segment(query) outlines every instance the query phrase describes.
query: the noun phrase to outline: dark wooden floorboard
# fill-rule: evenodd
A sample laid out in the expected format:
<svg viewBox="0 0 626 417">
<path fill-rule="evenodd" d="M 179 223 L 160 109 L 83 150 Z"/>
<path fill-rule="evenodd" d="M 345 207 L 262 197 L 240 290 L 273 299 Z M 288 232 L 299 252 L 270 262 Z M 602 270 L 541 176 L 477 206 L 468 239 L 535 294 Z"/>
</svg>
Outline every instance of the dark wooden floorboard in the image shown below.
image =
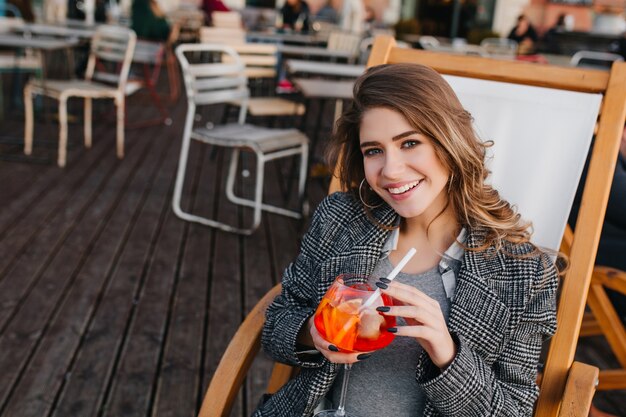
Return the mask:
<svg viewBox="0 0 626 417">
<path fill-rule="evenodd" d="M 141 154 L 137 152 L 130 154 L 120 168 L 114 173 L 108 186 L 98 199 L 101 204 L 111 204 L 110 208 L 104 210 L 98 207 L 96 203 L 91 212 L 100 214 L 100 223 L 95 219 L 84 224 L 83 228 L 96 230 L 102 233 L 94 241 L 91 253 L 85 256 L 85 260 L 69 289 L 65 293 L 57 312 L 46 329 L 46 333 L 30 361 L 33 365 L 24 374 L 7 407 L 7 412 L 19 412 L 24 416 L 39 416 L 48 414 L 63 380 L 49 381 L 49 375 L 65 375 L 69 367 L 81 339 L 107 276 L 112 267 L 125 230 L 129 228 L 133 213 L 145 184 L 141 176 L 133 177 L 142 168 L 154 169 L 157 164 L 156 151 L 146 156 L 146 148 Z M 33 391 L 45 391 L 46 395 L 33 399 L 28 398 L 27 394 Z M 88 235 L 85 230 L 78 228 L 72 233 L 80 235 Z M 119 183 L 121 190 L 116 189 L 115 183 Z M 142 167 L 144 163 L 149 166 Z"/>
<path fill-rule="evenodd" d="M 58 124 L 37 122 L 34 156 L 24 157 L 19 142 L 4 143 L 5 136 L 19 139 L 24 133 L 21 113 L 10 113 L 3 122 L 0 153 L 0 329 L 0 417 L 100 417 L 111 416 L 194 417 L 198 411 L 205 390 L 225 348 L 246 313 L 269 288 L 279 282 L 284 269 L 297 255 L 299 243 L 310 219 L 300 221 L 265 213 L 259 230 L 247 238 L 179 220 L 171 211 L 171 196 L 179 153 L 186 103 L 183 98 L 170 108 L 174 125 L 126 130 L 126 158 L 120 162 L 115 156 L 115 135 L 109 105 L 96 106 L 93 149 L 85 149 L 82 143 L 82 123 L 71 124 L 67 168 L 56 167 Z M 228 152 L 213 153 L 210 146 L 193 143 L 183 195 L 183 209 L 238 225 L 250 224 L 251 210 L 238 208 L 224 197 L 224 175 L 228 162 Z M 272 364 L 263 354 L 255 362 L 231 416 L 244 417 L 257 405 Z M 284 161 L 266 165 L 265 200 L 283 204 L 292 164 Z M 617 366 L 605 342 L 597 337 L 581 340 L 576 358 L 606 368 Z M 626 391 L 599 392 L 593 402 L 601 409 L 626 417 Z M 129 120 L 142 120 L 152 117 L 154 110 L 144 96 L 129 99 Z M 326 194 L 328 178 L 310 180 L 307 197 L 312 211 Z M 220 122 L 222 115 L 221 107 L 204 108 L 199 124 Z M 249 196 L 253 189 L 252 177 L 238 176 L 237 191 Z M 250 155 L 244 155 L 239 171 L 255 169 Z M 296 207 L 295 187 L 298 179 L 293 178 L 289 206 Z M 328 137 L 329 121 L 320 134 L 320 145 Z M 72 112 L 81 115 L 81 102 L 74 102 Z M 311 136 L 315 125 L 306 132 Z"/>
</svg>

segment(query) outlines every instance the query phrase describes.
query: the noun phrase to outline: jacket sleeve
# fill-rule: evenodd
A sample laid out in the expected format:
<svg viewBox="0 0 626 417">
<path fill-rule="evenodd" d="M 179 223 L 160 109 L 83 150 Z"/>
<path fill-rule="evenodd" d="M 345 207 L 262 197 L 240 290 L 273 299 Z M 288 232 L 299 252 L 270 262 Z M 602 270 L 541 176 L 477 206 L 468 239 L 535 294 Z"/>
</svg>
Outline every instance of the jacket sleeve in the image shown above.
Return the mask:
<svg viewBox="0 0 626 417">
<path fill-rule="evenodd" d="M 418 376 L 418 380 L 436 409 L 444 416 L 532 416 L 535 402 L 538 396 L 538 389 L 536 383 L 538 362 L 542 344 L 544 340 L 554 334 L 556 327 L 556 302 L 557 274 L 554 264 L 544 255 L 534 260 L 535 271 L 530 296 L 519 319 L 508 334 L 505 345 L 493 364 L 489 364 L 460 337 L 455 336 L 458 348 L 457 355 L 451 364 L 441 374 L 426 354 L 421 357 L 422 362 L 418 369 L 424 369 Z"/>
<path fill-rule="evenodd" d="M 287 267 L 282 278 L 282 291 L 269 306 L 266 313 L 266 320 L 262 334 L 262 347 L 274 360 L 292 365 L 303 367 L 317 367 L 322 366 L 323 358 L 321 354 L 312 356 L 307 354 L 307 362 L 300 359 L 296 353 L 296 343 L 299 332 L 309 318 L 313 315 L 318 304 L 317 275 L 317 267 L 319 254 L 317 248 L 329 225 L 326 213 L 329 205 L 329 197 L 320 204 L 314 215 L 311 227 L 303 239 L 300 252 L 296 260 Z"/>
</svg>

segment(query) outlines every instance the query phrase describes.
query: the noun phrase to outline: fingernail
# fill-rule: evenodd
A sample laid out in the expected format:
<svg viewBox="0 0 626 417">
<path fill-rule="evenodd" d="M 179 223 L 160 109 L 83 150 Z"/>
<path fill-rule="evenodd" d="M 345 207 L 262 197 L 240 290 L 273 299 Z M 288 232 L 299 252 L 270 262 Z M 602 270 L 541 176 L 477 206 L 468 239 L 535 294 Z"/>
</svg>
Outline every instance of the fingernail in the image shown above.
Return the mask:
<svg viewBox="0 0 626 417">
<path fill-rule="evenodd" d="M 397 333 L 398 329 L 395 327 L 390 327 L 392 328 L 388 328 L 387 331 L 391 333 Z"/>
<path fill-rule="evenodd" d="M 381 307 L 377 307 L 376 310 L 380 312 L 388 312 L 390 311 L 390 307 L 386 306 L 379 306 Z"/>
<path fill-rule="evenodd" d="M 382 283 L 388 284 L 392 281 L 387 278 L 383 277 L 382 277 L 378 279 L 380 280 L 378 281 L 384 282 Z"/>
<path fill-rule="evenodd" d="M 370 353 L 362 353 L 364 354 L 359 354 L 357 357 L 358 360 L 364 360 L 368 358 L 373 354 Z"/>
<path fill-rule="evenodd" d="M 328 346 L 328 349 L 331 351 L 335 352 L 339 352 L 339 350 L 336 346 L 331 344 L 331 345 Z"/>
<path fill-rule="evenodd" d="M 376 285 L 379 288 L 383 289 L 387 289 L 388 287 L 388 285 L 384 283 L 380 282 L 376 282 L 375 286 Z"/>
</svg>

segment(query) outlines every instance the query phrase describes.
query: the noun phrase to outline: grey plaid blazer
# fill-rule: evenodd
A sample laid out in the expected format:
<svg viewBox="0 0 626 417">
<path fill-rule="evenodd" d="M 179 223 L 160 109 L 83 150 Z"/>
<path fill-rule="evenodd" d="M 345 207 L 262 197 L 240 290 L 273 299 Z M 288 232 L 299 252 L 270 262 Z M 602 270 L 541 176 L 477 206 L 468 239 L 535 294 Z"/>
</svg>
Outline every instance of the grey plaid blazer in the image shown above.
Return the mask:
<svg viewBox="0 0 626 417">
<path fill-rule="evenodd" d="M 538 360 L 543 340 L 554 333 L 556 326 L 556 303 L 557 273 L 548 255 L 521 257 L 532 250 L 531 245 L 506 245 L 503 251 L 465 251 L 452 303 L 448 326 L 458 345 L 458 355 L 444 372 L 440 373 L 425 353 L 420 358 L 416 371 L 416 379 L 424 388 L 427 398 L 424 416 L 531 416 L 538 393 L 536 382 Z M 303 239 L 300 255 L 283 273 L 282 292 L 268 308 L 262 339 L 263 348 L 274 360 L 302 367 L 301 372 L 255 411 L 254 416 L 308 416 L 331 387 L 339 367 L 321 356 L 305 361 L 296 355 L 296 339 L 301 328 L 314 311 L 335 276 L 341 273 L 370 274 L 376 265 L 389 232 L 376 225 L 352 196 L 345 193 L 335 193 L 324 200 L 314 214 L 311 228 Z M 393 225 L 397 215 L 389 206 L 383 206 L 372 212 L 380 224 Z M 467 247 L 478 247 L 483 240 L 484 231 L 468 228 Z"/>
</svg>

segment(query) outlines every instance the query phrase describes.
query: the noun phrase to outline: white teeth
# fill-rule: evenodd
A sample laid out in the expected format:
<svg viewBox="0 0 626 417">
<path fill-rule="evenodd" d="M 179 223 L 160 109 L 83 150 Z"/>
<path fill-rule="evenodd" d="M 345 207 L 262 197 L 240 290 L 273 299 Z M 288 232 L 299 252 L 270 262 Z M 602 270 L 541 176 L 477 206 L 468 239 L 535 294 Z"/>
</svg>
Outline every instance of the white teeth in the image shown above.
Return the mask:
<svg viewBox="0 0 626 417">
<path fill-rule="evenodd" d="M 409 183 L 397 188 L 388 188 L 388 191 L 392 194 L 401 194 L 413 188 L 418 185 L 421 181 L 414 181 L 416 182 Z"/>
</svg>

